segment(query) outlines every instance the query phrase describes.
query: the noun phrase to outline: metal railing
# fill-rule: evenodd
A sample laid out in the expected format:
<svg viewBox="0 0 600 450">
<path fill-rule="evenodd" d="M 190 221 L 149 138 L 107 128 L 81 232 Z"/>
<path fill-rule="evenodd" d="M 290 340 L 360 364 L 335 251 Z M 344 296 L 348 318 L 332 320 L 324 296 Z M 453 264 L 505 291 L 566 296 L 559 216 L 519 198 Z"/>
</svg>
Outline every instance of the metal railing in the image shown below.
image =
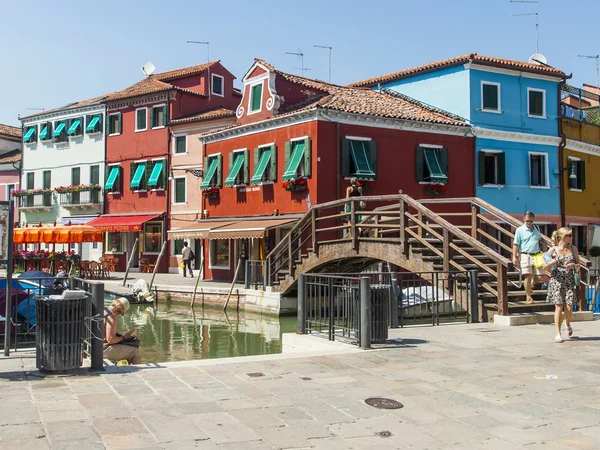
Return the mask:
<svg viewBox="0 0 600 450">
<path fill-rule="evenodd" d="M 44 192 L 46 193 L 41 193 L 25 195 L 18 197 L 18 207 L 21 208 L 47 207 L 52 207 L 52 192 Z"/>
<path fill-rule="evenodd" d="M 265 269 L 266 260 L 246 260 L 245 265 L 244 280 L 246 289 L 251 289 L 249 288 L 265 290 L 267 285 L 267 273 Z"/>
<path fill-rule="evenodd" d="M 560 116 L 563 117 L 593 124 L 600 125 L 600 97 L 598 94 L 568 85 L 564 85 L 561 90 Z"/>
<path fill-rule="evenodd" d="M 59 201 L 60 205 L 65 206 L 93 206 L 101 204 L 102 195 L 100 191 L 81 191 L 79 192 L 68 192 L 59 194 Z"/>
</svg>

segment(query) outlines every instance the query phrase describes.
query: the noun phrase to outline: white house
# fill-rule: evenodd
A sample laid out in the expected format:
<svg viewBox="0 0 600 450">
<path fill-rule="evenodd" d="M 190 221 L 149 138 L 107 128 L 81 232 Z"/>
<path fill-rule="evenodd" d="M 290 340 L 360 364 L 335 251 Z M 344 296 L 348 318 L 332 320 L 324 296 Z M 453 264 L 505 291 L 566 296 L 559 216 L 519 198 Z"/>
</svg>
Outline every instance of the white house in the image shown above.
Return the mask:
<svg viewBox="0 0 600 450">
<path fill-rule="evenodd" d="M 103 197 L 101 186 L 104 180 L 105 140 L 105 107 L 101 102 L 105 97 L 97 97 L 91 99 L 70 104 L 60 108 L 45 111 L 21 118 L 23 129 L 23 146 L 21 180 L 21 190 L 17 192 L 19 217 L 20 223 L 33 225 L 72 224 L 85 224 L 103 212 Z M 83 259 L 97 260 L 103 253 L 101 243 L 87 243 L 83 244 L 72 244 L 71 248 L 81 255 Z"/>
</svg>

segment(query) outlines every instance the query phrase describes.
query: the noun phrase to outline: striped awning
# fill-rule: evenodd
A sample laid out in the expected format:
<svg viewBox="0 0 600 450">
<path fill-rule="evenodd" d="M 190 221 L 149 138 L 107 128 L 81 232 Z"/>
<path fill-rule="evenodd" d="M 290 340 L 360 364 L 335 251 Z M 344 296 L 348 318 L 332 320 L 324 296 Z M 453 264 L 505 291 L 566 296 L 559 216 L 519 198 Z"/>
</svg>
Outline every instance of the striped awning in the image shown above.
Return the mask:
<svg viewBox="0 0 600 450">
<path fill-rule="evenodd" d="M 268 219 L 256 220 L 246 220 L 234 222 L 215 229 L 211 229 L 209 233 L 209 239 L 240 239 L 263 238 L 267 230 L 280 227 L 294 222 L 298 219 L 289 219 L 276 219 L 272 220 Z"/>
</svg>

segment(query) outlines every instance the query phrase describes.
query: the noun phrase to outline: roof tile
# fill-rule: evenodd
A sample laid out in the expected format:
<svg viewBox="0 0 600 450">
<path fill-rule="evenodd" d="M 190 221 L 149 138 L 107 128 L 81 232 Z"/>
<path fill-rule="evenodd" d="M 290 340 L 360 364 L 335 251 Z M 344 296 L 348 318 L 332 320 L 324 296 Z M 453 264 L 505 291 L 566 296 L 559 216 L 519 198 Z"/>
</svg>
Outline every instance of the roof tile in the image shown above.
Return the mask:
<svg viewBox="0 0 600 450">
<path fill-rule="evenodd" d="M 196 122 L 213 119 L 225 117 L 231 117 L 235 116 L 235 111 L 224 108 L 219 108 L 217 109 L 209 110 L 186 117 L 170 121 L 169 124 L 173 125 Z"/>
<path fill-rule="evenodd" d="M 8 125 L 0 124 L 0 135 L 4 135 L 6 136 L 18 138 L 20 139 L 22 135 L 22 130 L 20 127 L 16 127 Z"/>
</svg>

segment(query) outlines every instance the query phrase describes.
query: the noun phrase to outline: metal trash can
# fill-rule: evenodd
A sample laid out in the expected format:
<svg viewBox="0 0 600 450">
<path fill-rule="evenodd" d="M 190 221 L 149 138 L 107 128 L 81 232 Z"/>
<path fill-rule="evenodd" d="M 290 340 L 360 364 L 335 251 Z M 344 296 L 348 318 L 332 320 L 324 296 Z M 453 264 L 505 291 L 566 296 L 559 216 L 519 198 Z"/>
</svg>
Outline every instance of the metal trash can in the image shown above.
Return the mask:
<svg viewBox="0 0 600 450">
<path fill-rule="evenodd" d="M 84 322 L 86 307 L 86 293 L 82 291 L 66 291 L 71 293 L 68 298 L 57 296 L 39 296 L 35 297 L 36 311 L 36 365 L 39 370 L 51 372 L 78 369 L 82 366 L 83 360 Z"/>
<path fill-rule="evenodd" d="M 371 339 L 372 343 L 384 343 L 388 338 L 388 329 L 390 325 L 389 315 L 390 311 L 389 305 L 391 294 L 391 286 L 388 284 L 371 284 L 371 312 L 372 316 L 371 321 Z"/>
</svg>

